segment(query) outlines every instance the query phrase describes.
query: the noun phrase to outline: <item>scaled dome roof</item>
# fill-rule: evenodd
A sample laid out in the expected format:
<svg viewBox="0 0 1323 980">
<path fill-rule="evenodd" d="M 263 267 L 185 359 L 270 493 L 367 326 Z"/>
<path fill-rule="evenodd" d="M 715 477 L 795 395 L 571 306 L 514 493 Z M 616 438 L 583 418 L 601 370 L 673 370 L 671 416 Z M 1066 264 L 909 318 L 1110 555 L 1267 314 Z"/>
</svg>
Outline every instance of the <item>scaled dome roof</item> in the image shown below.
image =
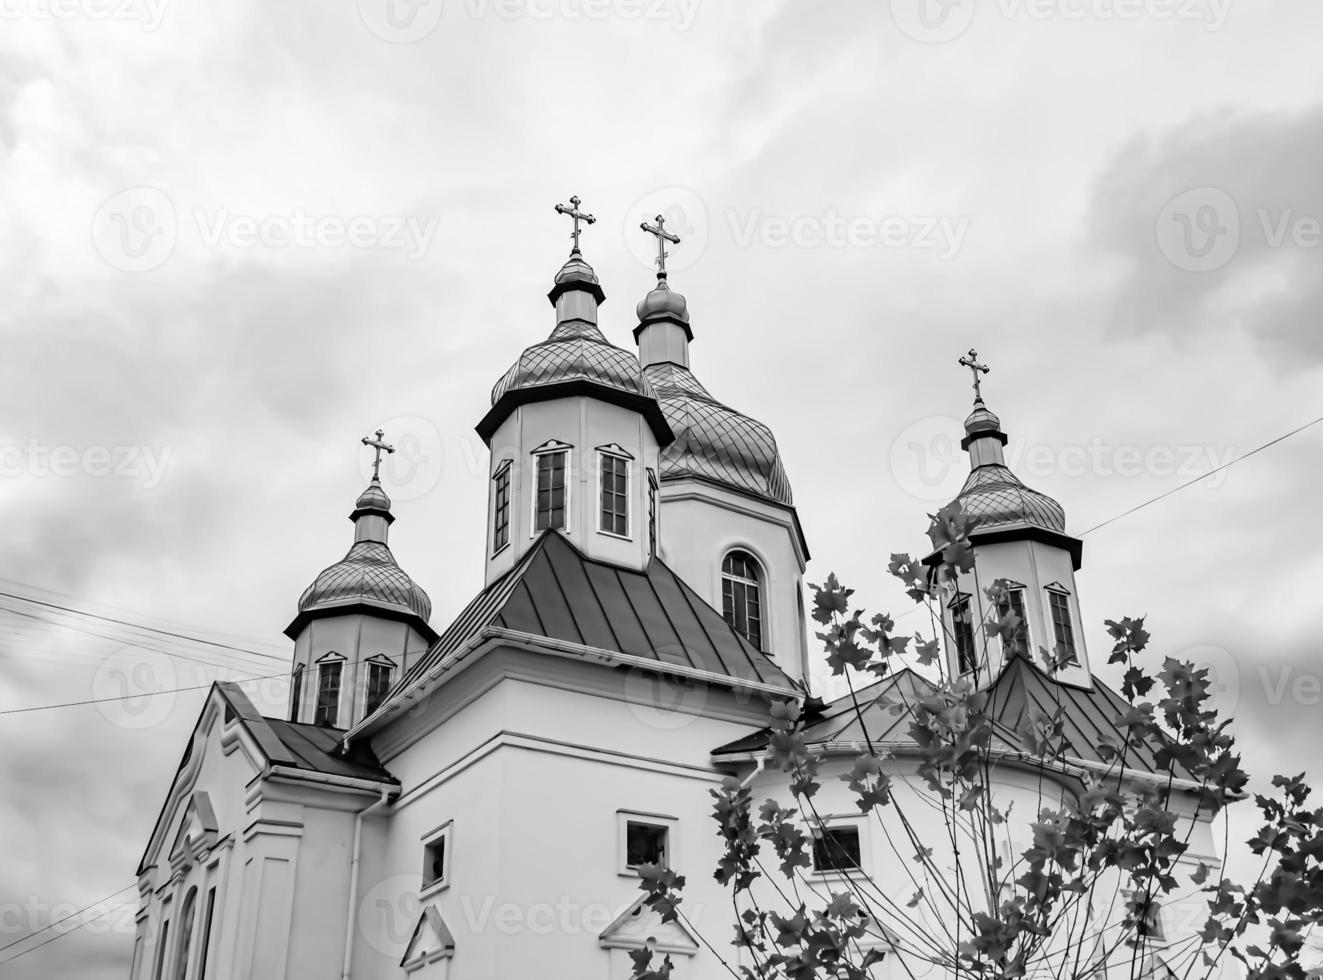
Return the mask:
<svg viewBox="0 0 1323 980">
<path fill-rule="evenodd" d="M 431 604 L 429 597 L 397 564 L 388 546 L 379 541 L 357 541 L 343 559 L 323 570 L 301 596 L 298 605 L 299 613 L 361 602 L 411 613 L 426 621 L 430 618 Z"/>
<path fill-rule="evenodd" d="M 611 344 L 596 325 L 583 320 L 569 320 L 558 325 L 548 339 L 526 349 L 492 389 L 491 401 L 494 406 L 501 397 L 512 391 L 571 381 L 586 381 L 636 396 L 654 398 L 654 392 L 634 355 Z"/>
</svg>

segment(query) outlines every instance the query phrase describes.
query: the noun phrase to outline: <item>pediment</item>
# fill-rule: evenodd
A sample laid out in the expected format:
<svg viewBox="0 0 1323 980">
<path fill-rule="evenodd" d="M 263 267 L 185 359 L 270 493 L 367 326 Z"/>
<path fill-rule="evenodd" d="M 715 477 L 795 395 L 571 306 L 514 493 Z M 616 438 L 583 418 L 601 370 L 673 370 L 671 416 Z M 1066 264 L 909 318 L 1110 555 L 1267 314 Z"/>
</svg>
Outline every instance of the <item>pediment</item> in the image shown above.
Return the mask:
<svg viewBox="0 0 1323 980">
<path fill-rule="evenodd" d="M 413 972 L 454 954 L 454 937 L 435 905 L 429 905 L 423 909 L 407 944 L 400 965 L 406 972 Z"/>
<path fill-rule="evenodd" d="M 218 823 L 208 794 L 204 791 L 195 791 L 188 804 L 169 852 L 169 858 L 172 865 L 186 864 L 198 859 L 217 843 Z"/>
<path fill-rule="evenodd" d="M 604 948 L 615 948 L 631 950 L 650 948 L 661 954 L 674 954 L 692 956 L 699 950 L 699 941 L 681 920 L 663 922 L 659 914 L 645 905 L 645 896 L 641 896 L 601 933 L 598 943 Z"/>
</svg>

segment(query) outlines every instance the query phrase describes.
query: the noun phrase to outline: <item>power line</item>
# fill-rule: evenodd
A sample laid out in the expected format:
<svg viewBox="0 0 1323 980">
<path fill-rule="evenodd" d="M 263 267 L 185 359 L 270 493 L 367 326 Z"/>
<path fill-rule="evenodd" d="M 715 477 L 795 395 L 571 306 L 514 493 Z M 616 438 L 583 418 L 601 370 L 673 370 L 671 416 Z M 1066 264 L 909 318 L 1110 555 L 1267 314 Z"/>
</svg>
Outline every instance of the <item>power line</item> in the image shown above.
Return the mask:
<svg viewBox="0 0 1323 980">
<path fill-rule="evenodd" d="M 0 710 L 0 715 L 23 713 L 117 701 L 190 691 L 209 689 L 216 681 L 205 684 L 152 691 L 147 691 L 111 697 L 52 704 L 32 706 L 12 709 Z M 288 676 L 287 671 L 278 673 L 240 678 L 230 682 L 239 684 L 259 680 L 271 679 Z"/>
<path fill-rule="evenodd" d="M 9 943 L 0 947 L 0 953 L 22 943 L 41 934 L 70 919 L 74 918 L 103 903 L 108 901 L 128 889 L 136 886 L 133 884 L 129 884 L 94 902 L 85 907 L 56 920 L 41 928 Z"/>
<path fill-rule="evenodd" d="M 130 901 L 114 906 L 95 916 L 82 922 L 63 933 L 59 933 L 28 949 L 24 950 L 5 960 L 0 961 L 0 965 L 6 965 L 48 944 L 66 936 L 112 913 L 127 908 L 132 902 Z"/>
<path fill-rule="evenodd" d="M 1081 533 L 1081 537 L 1117 521 L 1150 505 L 1176 493 L 1261 452 L 1323 421 L 1323 417 L 1319 417 L 1261 445 L 1256 448 L 1186 482 L 1139 504 Z"/>
</svg>

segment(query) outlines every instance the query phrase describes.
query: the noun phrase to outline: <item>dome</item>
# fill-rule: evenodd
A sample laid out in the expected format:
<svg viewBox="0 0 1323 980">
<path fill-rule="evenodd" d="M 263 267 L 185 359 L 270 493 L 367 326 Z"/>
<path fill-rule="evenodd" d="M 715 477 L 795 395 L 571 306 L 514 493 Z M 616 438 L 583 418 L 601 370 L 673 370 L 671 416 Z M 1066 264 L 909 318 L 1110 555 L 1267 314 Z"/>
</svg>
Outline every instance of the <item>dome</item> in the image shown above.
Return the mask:
<svg viewBox="0 0 1323 980">
<path fill-rule="evenodd" d="M 378 479 L 375 478 L 358 498 L 355 504 L 355 512 L 371 510 L 377 510 L 389 512 L 391 502 L 381 485 Z"/>
<path fill-rule="evenodd" d="M 609 343 L 595 324 L 580 320 L 568 320 L 558 325 L 547 340 L 526 349 L 493 388 L 491 399 L 493 406 L 508 392 L 571 381 L 586 381 L 635 396 L 654 398 L 653 391 L 634 355 Z"/>
<path fill-rule="evenodd" d="M 672 318 L 687 324 L 689 320 L 687 309 L 687 301 L 683 295 L 670 289 L 665 278 L 659 278 L 657 286 L 636 306 L 637 316 L 641 324 L 651 319 L 664 318 Z"/>
<path fill-rule="evenodd" d="M 981 532 L 999 527 L 1027 525 L 1061 533 L 1065 532 L 1065 511 L 1058 502 L 1044 494 L 1026 486 L 1003 464 L 986 464 L 977 467 L 971 472 L 957 498 L 964 512 L 979 519 L 974 531 Z"/>
<path fill-rule="evenodd" d="M 707 480 L 787 506 L 793 506 L 792 492 L 773 435 L 767 426 L 728 407 L 713 398 L 688 369 L 672 362 L 661 362 L 647 366 L 645 371 L 675 437 L 674 441 L 661 452 L 661 473 L 663 477 L 691 476 Z"/>
<path fill-rule="evenodd" d="M 322 571 L 300 597 L 298 607 L 300 614 L 335 606 L 362 602 L 413 614 L 425 621 L 430 618 L 431 604 L 428 596 L 397 564 L 389 548 L 384 542 L 365 540 L 355 542 L 344 559 Z"/>
</svg>

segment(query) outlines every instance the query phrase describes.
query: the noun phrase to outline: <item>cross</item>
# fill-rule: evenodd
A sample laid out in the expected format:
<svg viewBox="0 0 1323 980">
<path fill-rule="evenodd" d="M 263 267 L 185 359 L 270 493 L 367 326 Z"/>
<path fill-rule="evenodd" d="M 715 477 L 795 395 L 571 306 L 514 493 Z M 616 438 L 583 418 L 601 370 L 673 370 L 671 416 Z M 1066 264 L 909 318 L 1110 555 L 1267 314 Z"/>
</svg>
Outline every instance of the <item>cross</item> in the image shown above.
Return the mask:
<svg viewBox="0 0 1323 980">
<path fill-rule="evenodd" d="M 382 452 L 392 455 L 395 451 L 395 447 L 389 445 L 384 442 L 384 432 L 381 428 L 375 432 L 375 439 L 364 436 L 360 442 L 374 449 L 374 465 L 372 478 L 373 482 L 379 482 L 379 468 Z"/>
<path fill-rule="evenodd" d="M 573 226 L 572 237 L 574 241 L 573 250 L 579 250 L 579 237 L 581 233 L 580 220 L 589 225 L 595 223 L 596 219 L 593 215 L 579 210 L 581 200 L 576 196 L 571 196 L 569 205 L 555 204 L 555 210 L 559 213 L 569 215 L 573 220 Z"/>
<path fill-rule="evenodd" d="M 664 230 L 665 218 L 660 214 L 655 217 L 656 225 L 649 225 L 646 221 L 640 224 L 641 229 L 657 238 L 658 254 L 656 261 L 659 271 L 659 278 L 666 278 L 665 260 L 668 254 L 665 246 L 667 242 L 678 245 L 681 239 L 677 236 Z"/>
<path fill-rule="evenodd" d="M 978 362 L 978 354 L 976 350 L 971 348 L 966 356 L 959 358 L 959 364 L 970 369 L 973 375 L 973 385 L 976 395 L 976 400 L 981 400 L 981 381 L 980 374 L 985 375 L 991 371 L 989 367 Z"/>
</svg>

